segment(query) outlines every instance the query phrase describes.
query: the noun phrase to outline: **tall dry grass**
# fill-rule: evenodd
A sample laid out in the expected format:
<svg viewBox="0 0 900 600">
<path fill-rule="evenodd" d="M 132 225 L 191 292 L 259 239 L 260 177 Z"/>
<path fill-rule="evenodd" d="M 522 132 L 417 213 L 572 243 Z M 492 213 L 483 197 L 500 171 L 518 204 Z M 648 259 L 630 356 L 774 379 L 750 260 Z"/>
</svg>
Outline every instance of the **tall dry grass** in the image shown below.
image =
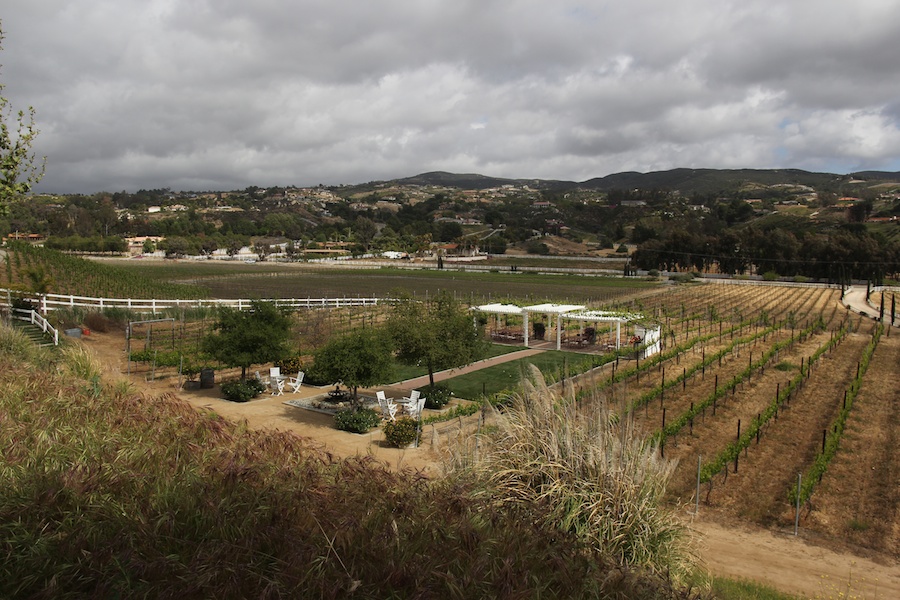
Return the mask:
<svg viewBox="0 0 900 600">
<path fill-rule="evenodd" d="M 694 563 L 689 532 L 672 510 L 663 506 L 661 501 L 676 463 L 660 458 L 658 450 L 634 431 L 630 420 L 620 420 L 601 398 L 574 401 L 574 391 L 570 388 L 560 393 L 548 386 L 539 370 L 532 368 L 525 378 L 523 390 L 514 396 L 508 410 L 495 414 L 496 432 L 487 437 L 477 456 L 457 457 L 454 468 L 473 472 L 495 504 L 514 507 L 536 523 L 570 534 L 599 553 L 612 556 L 621 564 L 667 574 L 679 580 L 690 574 Z"/>
</svg>

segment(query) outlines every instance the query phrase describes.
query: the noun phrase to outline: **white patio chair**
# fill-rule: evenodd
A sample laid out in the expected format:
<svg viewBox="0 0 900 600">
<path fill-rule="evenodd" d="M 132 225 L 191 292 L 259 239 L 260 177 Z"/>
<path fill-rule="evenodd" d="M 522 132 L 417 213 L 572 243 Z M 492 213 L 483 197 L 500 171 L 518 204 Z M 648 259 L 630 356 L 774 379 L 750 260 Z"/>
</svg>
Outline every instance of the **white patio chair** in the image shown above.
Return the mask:
<svg viewBox="0 0 900 600">
<path fill-rule="evenodd" d="M 271 395 L 283 395 L 286 381 L 286 379 L 282 377 L 277 377 L 271 380 L 271 384 L 272 390 Z"/>
<path fill-rule="evenodd" d="M 271 367 L 269 370 L 269 378 L 272 379 L 276 378 L 281 376 L 280 369 L 280 367 Z"/>
<path fill-rule="evenodd" d="M 409 397 L 403 397 L 403 404 L 414 404 L 419 398 L 422 393 L 418 390 L 412 390 Z"/>
<path fill-rule="evenodd" d="M 288 380 L 288 384 L 291 389 L 293 393 L 297 393 L 301 388 L 302 382 L 305 374 L 303 371 L 299 371 L 296 377 L 290 377 Z"/>
<path fill-rule="evenodd" d="M 407 410 L 410 417 L 414 419 L 418 419 L 424 407 L 426 399 L 425 397 L 419 397 L 416 401 L 411 403 L 407 405 Z"/>
<path fill-rule="evenodd" d="M 255 375 L 256 379 L 261 382 L 268 387 L 269 383 L 269 379 L 270 378 L 261 376 L 260 371 L 256 370 Z"/>
<path fill-rule="evenodd" d="M 385 392 L 381 391 L 377 391 L 376 396 L 381 409 L 382 417 L 394 421 L 399 407 L 393 400 L 386 397 Z"/>
</svg>

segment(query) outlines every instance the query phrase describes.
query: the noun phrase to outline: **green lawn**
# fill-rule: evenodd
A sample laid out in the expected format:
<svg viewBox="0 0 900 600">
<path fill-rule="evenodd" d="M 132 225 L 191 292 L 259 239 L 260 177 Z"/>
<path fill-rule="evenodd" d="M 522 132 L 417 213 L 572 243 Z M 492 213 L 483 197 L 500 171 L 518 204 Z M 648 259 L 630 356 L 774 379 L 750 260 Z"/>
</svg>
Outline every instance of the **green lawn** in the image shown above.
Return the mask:
<svg viewBox="0 0 900 600">
<path fill-rule="evenodd" d="M 408 366 L 395 361 L 394 372 L 395 380 L 398 382 L 427 375 L 427 368 L 422 366 Z M 523 349 L 523 347 L 494 344 L 490 344 L 485 358 L 491 358 Z"/>
<path fill-rule="evenodd" d="M 474 399 L 484 394 L 490 394 L 517 387 L 522 378 L 528 364 L 535 364 L 546 376 L 551 374 L 556 378 L 568 368 L 583 364 L 591 359 L 590 355 L 561 351 L 546 351 L 536 355 L 511 361 L 452 378 L 444 382 L 450 387 L 455 396 L 468 399 Z"/>
</svg>

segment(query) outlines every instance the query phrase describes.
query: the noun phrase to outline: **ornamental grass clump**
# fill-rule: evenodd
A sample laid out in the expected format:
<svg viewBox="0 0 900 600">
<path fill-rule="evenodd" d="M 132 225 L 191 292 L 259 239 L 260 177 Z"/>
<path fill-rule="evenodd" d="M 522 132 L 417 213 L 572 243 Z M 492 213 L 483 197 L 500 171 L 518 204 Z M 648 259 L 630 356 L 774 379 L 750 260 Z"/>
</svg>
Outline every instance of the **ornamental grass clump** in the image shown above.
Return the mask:
<svg viewBox="0 0 900 600">
<path fill-rule="evenodd" d="M 573 389 L 567 390 L 564 396 L 549 388 L 538 370 L 533 368 L 525 379 L 523 389 L 504 412 L 495 414 L 497 427 L 477 457 L 458 457 L 459 469 L 473 470 L 486 485 L 485 490 L 496 502 L 530 512 L 535 520 L 570 534 L 596 551 L 613 557 L 623 566 L 649 569 L 657 573 L 666 573 L 677 579 L 690 574 L 692 561 L 687 531 L 672 511 L 661 506 L 661 500 L 676 463 L 660 458 L 658 449 L 637 435 L 627 419 L 620 421 L 601 399 L 577 403 L 572 400 Z"/>
</svg>

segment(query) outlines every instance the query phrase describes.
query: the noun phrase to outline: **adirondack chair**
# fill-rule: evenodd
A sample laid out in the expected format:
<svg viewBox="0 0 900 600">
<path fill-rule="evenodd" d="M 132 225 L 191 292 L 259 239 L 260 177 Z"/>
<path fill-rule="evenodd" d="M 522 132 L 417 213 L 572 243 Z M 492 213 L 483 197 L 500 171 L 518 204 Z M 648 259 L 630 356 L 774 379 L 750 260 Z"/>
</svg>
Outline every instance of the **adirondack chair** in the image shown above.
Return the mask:
<svg viewBox="0 0 900 600">
<path fill-rule="evenodd" d="M 426 398 L 424 397 L 420 397 L 414 402 L 407 404 L 407 411 L 410 417 L 417 420 L 420 416 L 425 404 Z"/>
<path fill-rule="evenodd" d="M 285 384 L 287 380 L 284 378 L 279 376 L 271 380 L 270 384 L 272 388 L 271 395 L 283 395 L 284 393 Z"/>
<path fill-rule="evenodd" d="M 420 398 L 421 392 L 418 390 L 412 390 L 409 397 L 404 397 L 402 401 L 405 404 L 412 404 L 416 402 Z"/>
<path fill-rule="evenodd" d="M 384 391 L 377 391 L 376 396 L 381 409 L 382 417 L 394 421 L 399 407 L 392 399 L 387 398 Z"/>
<path fill-rule="evenodd" d="M 291 389 L 293 393 L 297 393 L 300 390 L 305 373 L 303 371 L 299 371 L 296 377 L 290 377 L 288 380 L 288 385 Z"/>
</svg>

